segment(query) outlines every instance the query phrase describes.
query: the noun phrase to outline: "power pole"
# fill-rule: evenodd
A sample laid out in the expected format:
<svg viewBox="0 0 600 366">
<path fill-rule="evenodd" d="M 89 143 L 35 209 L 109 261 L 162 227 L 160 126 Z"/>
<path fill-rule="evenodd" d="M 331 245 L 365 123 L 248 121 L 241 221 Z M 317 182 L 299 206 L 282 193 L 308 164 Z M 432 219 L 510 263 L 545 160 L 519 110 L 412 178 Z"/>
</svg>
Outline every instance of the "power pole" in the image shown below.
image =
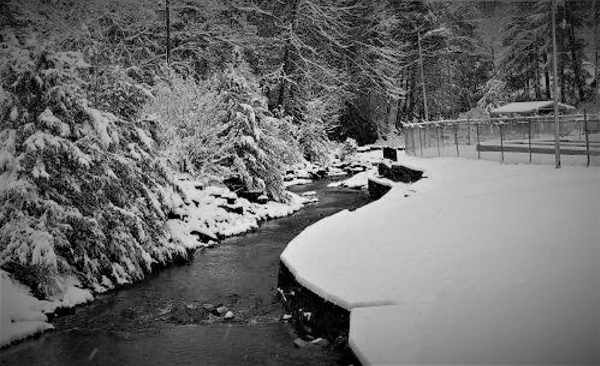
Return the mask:
<svg viewBox="0 0 600 366">
<path fill-rule="evenodd" d="M 554 94 L 553 92 L 554 116 L 555 154 L 555 166 L 558 170 L 561 166 L 560 157 L 560 143 L 559 138 L 560 130 L 558 101 L 559 96 L 558 85 L 557 51 L 556 32 L 556 0 L 552 0 L 552 29 L 553 51 L 553 71 L 554 77 L 553 84 Z"/>
<path fill-rule="evenodd" d="M 426 92 L 424 77 L 424 70 L 423 59 L 421 41 L 421 37 L 420 32 L 417 28 L 418 40 L 419 59 L 420 65 L 420 71 L 422 86 L 423 101 L 424 113 L 424 117 L 425 121 L 428 121 L 428 110 Z"/>
</svg>

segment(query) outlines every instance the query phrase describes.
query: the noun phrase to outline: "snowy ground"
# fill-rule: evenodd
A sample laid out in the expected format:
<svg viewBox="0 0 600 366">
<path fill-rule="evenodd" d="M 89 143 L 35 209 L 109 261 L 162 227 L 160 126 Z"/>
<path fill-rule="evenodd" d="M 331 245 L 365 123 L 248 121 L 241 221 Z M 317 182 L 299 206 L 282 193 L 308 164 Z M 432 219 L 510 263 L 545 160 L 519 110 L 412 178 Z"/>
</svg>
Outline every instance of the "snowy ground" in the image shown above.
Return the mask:
<svg viewBox="0 0 600 366">
<path fill-rule="evenodd" d="M 363 364 L 599 364 L 600 336 L 600 171 L 596 168 L 563 166 L 559 171 L 547 166 L 513 165 L 453 158 L 429 159 L 410 158 L 402 154 L 400 160 L 425 170 L 428 177 L 411 185 L 399 184 L 380 200 L 353 212 L 344 211 L 321 221 L 308 228 L 289 244 L 281 258 L 300 283 L 324 298 L 351 311 L 350 344 Z"/>
</svg>

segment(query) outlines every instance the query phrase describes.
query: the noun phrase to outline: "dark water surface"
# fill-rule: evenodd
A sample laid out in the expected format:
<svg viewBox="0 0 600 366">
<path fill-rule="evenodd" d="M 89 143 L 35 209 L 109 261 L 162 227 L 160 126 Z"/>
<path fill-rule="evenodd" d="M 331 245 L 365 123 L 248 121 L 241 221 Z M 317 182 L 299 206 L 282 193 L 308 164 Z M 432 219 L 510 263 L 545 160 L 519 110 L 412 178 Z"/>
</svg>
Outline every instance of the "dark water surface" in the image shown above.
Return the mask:
<svg viewBox="0 0 600 366">
<path fill-rule="evenodd" d="M 0 364 L 27 365 L 221 365 L 334 365 L 343 363 L 342 354 L 329 347 L 317 347 L 295 348 L 292 342 L 295 337 L 292 327 L 280 320 L 285 311 L 275 296 L 280 254 L 288 243 L 307 226 L 342 209 L 355 209 L 369 202 L 365 192 L 326 187 L 328 180 L 309 185 L 296 187 L 297 192 L 316 190 L 319 203 L 309 205 L 294 215 L 264 223 L 258 231 L 225 240 L 218 247 L 198 252 L 193 261 L 185 265 L 168 268 L 134 287 L 99 296 L 92 304 L 76 309 L 75 313 L 54 319 L 56 330 L 0 351 Z M 232 321 L 206 311 L 208 304 L 225 306 L 236 315 Z"/>
</svg>

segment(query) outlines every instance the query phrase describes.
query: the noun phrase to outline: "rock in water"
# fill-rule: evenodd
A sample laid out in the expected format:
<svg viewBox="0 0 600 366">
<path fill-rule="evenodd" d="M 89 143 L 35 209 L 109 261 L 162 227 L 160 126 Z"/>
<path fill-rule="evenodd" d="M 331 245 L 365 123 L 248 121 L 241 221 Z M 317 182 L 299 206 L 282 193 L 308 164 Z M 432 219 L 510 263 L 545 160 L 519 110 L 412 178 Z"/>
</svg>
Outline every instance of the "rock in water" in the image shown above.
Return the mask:
<svg viewBox="0 0 600 366">
<path fill-rule="evenodd" d="M 295 338 L 293 342 L 294 346 L 298 348 L 303 348 L 309 345 L 310 343 L 306 341 L 299 338 Z"/>
<path fill-rule="evenodd" d="M 221 316 L 227 313 L 228 311 L 227 307 L 220 305 L 212 310 L 212 312 L 214 315 Z"/>
<path fill-rule="evenodd" d="M 224 319 L 233 319 L 235 316 L 233 312 L 231 311 L 227 311 L 225 314 Z"/>
<path fill-rule="evenodd" d="M 325 347 L 329 345 L 329 341 L 328 341 L 325 339 L 320 337 L 311 341 L 312 344 L 319 346 Z"/>
</svg>

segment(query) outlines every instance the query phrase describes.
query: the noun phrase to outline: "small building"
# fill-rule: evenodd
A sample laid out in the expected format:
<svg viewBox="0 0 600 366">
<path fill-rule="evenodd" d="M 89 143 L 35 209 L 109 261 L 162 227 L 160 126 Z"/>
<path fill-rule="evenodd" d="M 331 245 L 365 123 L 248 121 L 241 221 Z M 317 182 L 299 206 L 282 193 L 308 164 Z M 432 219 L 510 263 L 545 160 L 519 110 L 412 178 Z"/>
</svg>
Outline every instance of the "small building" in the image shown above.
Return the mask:
<svg viewBox="0 0 600 366">
<path fill-rule="evenodd" d="M 549 114 L 553 113 L 554 109 L 554 101 L 530 101 L 528 102 L 518 102 L 510 103 L 501 107 L 493 109 L 489 112 L 491 117 L 497 117 L 502 115 L 511 116 L 527 116 Z M 559 114 L 561 114 L 575 110 L 575 107 L 560 103 L 558 103 L 559 110 Z"/>
</svg>

